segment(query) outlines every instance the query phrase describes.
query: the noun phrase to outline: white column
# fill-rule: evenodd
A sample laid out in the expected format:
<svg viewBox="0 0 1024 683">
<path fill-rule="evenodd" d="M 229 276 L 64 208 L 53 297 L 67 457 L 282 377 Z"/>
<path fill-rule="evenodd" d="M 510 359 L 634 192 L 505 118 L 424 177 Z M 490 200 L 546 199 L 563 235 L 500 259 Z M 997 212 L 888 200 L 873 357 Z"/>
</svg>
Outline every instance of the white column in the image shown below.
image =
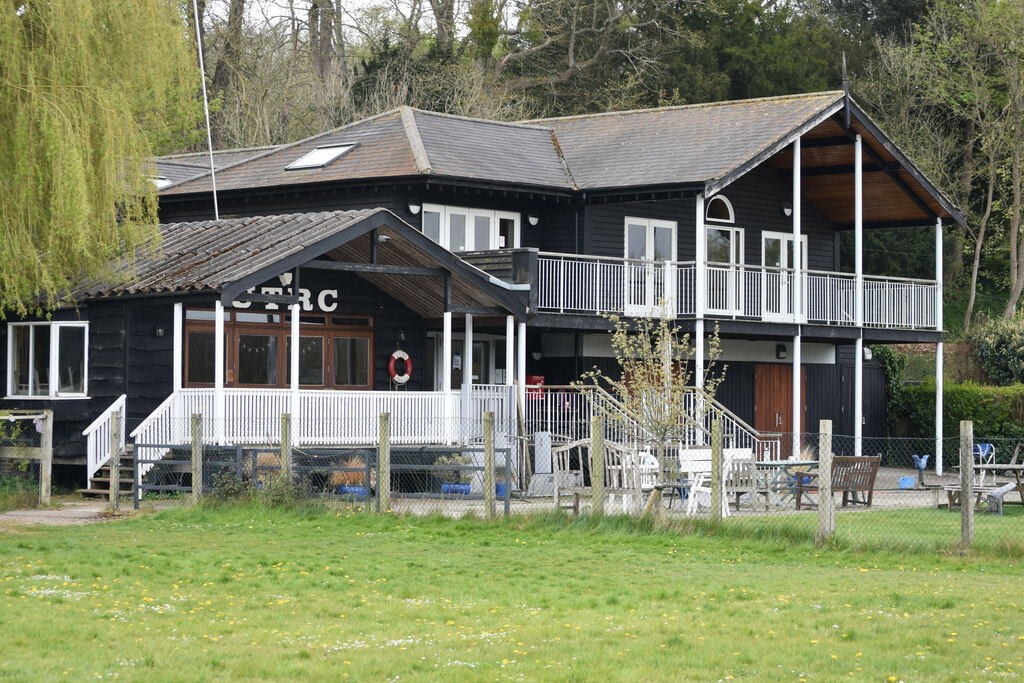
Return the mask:
<svg viewBox="0 0 1024 683">
<path fill-rule="evenodd" d="M 444 311 L 443 318 L 442 355 L 441 360 L 442 368 L 441 377 L 442 375 L 441 389 L 446 395 L 452 391 L 452 313 L 449 311 Z"/>
<path fill-rule="evenodd" d="M 935 430 L 936 435 L 935 450 L 935 467 L 937 475 L 942 475 L 943 471 L 942 453 L 943 433 L 943 373 L 944 349 L 941 341 L 936 344 L 936 397 Z M 939 217 L 936 222 L 935 247 L 935 278 L 937 282 L 935 306 L 936 324 L 936 330 L 940 332 L 943 330 L 943 264 L 942 241 L 942 221 Z"/>
<path fill-rule="evenodd" d="M 703 319 L 706 308 L 707 283 L 706 240 L 704 219 L 705 209 L 704 193 L 699 193 L 695 199 L 695 284 L 695 317 L 699 322 Z"/>
<path fill-rule="evenodd" d="M 864 312 L 863 269 L 863 180 L 862 157 L 862 137 L 858 134 L 855 139 L 854 150 L 854 177 L 855 183 L 854 194 L 855 270 L 855 319 L 858 330 L 858 337 L 855 344 L 854 404 L 853 409 L 854 431 L 854 455 L 858 456 L 862 455 L 863 400 L 863 338 Z"/>
<path fill-rule="evenodd" d="M 473 335 L 473 316 L 470 314 L 465 314 L 465 329 L 463 359 L 463 385 L 472 385 Z"/>
<path fill-rule="evenodd" d="M 792 411 L 792 434 L 793 444 L 792 457 L 799 457 L 801 450 L 800 436 L 803 430 L 802 418 L 803 414 L 801 365 L 802 359 L 801 335 L 797 334 L 793 338 L 793 375 L 792 380 L 793 388 Z"/>
<path fill-rule="evenodd" d="M 510 386 L 513 384 L 514 358 L 515 353 L 514 340 L 514 317 L 509 314 L 506 318 L 505 371 L 505 384 Z"/>
<path fill-rule="evenodd" d="M 857 135 L 855 141 L 854 165 L 855 169 L 854 227 L 855 239 L 855 322 L 858 327 L 863 327 L 864 321 L 863 265 L 863 182 L 862 159 L 862 141 L 861 136 Z"/>
<path fill-rule="evenodd" d="M 791 304 L 794 321 L 797 325 L 797 334 L 793 336 L 792 413 L 792 457 L 799 458 L 801 451 L 800 435 L 803 430 L 802 420 L 803 412 L 801 372 L 801 336 L 799 332 L 799 325 L 803 319 L 802 312 L 803 270 L 805 266 L 802 262 L 801 227 L 801 143 L 799 136 L 793 143 L 792 202 L 792 227 L 793 259 L 790 265 L 793 271 L 791 283 Z"/>
<path fill-rule="evenodd" d="M 448 443 L 453 443 L 458 433 L 455 424 L 456 403 L 451 395 L 452 387 L 452 315 L 451 311 L 444 311 L 443 316 L 443 326 L 441 364 L 441 389 L 443 393 L 444 423 L 443 429 Z"/>
<path fill-rule="evenodd" d="M 703 388 L 704 384 L 705 364 L 704 341 L 705 323 L 703 319 L 698 319 L 695 321 L 694 346 L 695 359 L 694 378 L 694 385 L 699 388 Z"/>
<path fill-rule="evenodd" d="M 791 289 L 792 299 L 792 309 L 795 321 L 799 324 L 803 319 L 802 311 L 803 287 L 803 276 L 802 272 L 807 266 L 801 262 L 803 257 L 800 238 L 801 234 L 801 141 L 798 137 L 793 144 L 792 207 L 792 220 L 793 262 L 789 265 L 793 270 L 793 276 Z"/>
<path fill-rule="evenodd" d="M 214 398 L 214 431 L 216 443 L 221 445 L 225 444 L 225 427 L 226 411 L 224 386 L 225 364 L 225 348 L 224 341 L 225 319 L 223 303 L 218 299 L 215 303 L 215 371 Z"/>
<path fill-rule="evenodd" d="M 290 410 L 292 418 L 292 445 L 299 443 L 298 435 L 302 433 L 300 418 L 299 364 L 300 354 L 300 325 L 301 307 L 299 303 L 290 305 L 291 323 L 290 335 L 291 339 L 291 347 L 289 360 L 291 381 L 290 382 Z"/>
<path fill-rule="evenodd" d="M 520 401 L 525 408 L 526 363 L 526 322 L 518 322 L 517 341 L 517 377 L 519 384 Z"/>
<path fill-rule="evenodd" d="M 175 393 L 182 389 L 183 383 L 183 303 L 179 302 L 173 305 L 173 326 L 172 330 L 173 338 L 173 361 L 172 392 Z"/>
</svg>

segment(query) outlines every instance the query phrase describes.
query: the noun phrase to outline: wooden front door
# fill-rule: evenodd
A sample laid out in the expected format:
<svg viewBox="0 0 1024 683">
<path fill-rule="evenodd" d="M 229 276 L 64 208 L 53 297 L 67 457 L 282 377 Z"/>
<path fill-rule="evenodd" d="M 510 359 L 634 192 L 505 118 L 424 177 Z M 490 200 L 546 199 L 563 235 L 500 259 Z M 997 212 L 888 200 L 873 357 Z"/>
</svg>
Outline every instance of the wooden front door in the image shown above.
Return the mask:
<svg viewBox="0 0 1024 683">
<path fill-rule="evenodd" d="M 790 434 L 793 428 L 793 408 L 792 365 L 765 364 L 755 366 L 755 429 L 761 432 Z M 801 431 L 806 431 L 806 368 L 801 368 Z M 792 457 L 792 439 L 781 439 L 780 455 L 784 460 Z"/>
</svg>

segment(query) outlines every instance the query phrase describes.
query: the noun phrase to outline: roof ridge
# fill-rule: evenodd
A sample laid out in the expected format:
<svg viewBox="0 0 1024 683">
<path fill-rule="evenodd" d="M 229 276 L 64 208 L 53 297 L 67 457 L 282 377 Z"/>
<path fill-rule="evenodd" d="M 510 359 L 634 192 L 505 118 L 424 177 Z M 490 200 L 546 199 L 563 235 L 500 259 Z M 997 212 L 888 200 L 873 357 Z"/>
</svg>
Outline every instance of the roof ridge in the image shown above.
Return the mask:
<svg viewBox="0 0 1024 683">
<path fill-rule="evenodd" d="M 547 127 L 535 125 L 526 122 L 512 121 L 507 121 L 477 117 L 473 117 L 448 113 L 426 110 L 413 107 L 406 107 L 413 112 L 435 117 L 496 125 L 507 127 L 531 130 L 535 131 L 540 130 L 547 130 Z"/>
<path fill-rule="evenodd" d="M 408 141 L 419 173 L 424 174 L 431 174 L 432 171 L 427 153 L 418 129 L 416 122 L 413 108 L 404 105 L 401 109 L 401 117 L 405 134 Z"/>
<path fill-rule="evenodd" d="M 696 103 L 640 109 L 625 110 L 612 112 L 602 112 L 559 117 L 553 117 L 525 120 L 524 124 L 555 122 L 628 115 L 633 114 L 652 113 L 717 107 L 764 102 L 789 100 L 830 95 L 840 97 L 844 95 L 844 91 L 823 91 L 821 92 L 771 96 L 759 98 L 741 99 L 702 103 Z"/>
</svg>

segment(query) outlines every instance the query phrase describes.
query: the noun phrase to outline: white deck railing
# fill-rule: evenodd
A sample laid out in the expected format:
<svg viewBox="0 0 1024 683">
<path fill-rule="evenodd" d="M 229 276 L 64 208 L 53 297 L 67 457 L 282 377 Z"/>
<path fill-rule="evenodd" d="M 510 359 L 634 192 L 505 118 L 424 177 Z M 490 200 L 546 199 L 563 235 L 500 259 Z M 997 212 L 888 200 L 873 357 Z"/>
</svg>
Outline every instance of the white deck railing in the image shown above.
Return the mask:
<svg viewBox="0 0 1024 683">
<path fill-rule="evenodd" d="M 98 417 L 82 432 L 87 444 L 87 472 L 90 480 L 100 468 L 110 461 L 111 455 L 111 437 L 113 426 L 113 415 L 119 415 L 119 428 L 116 438 L 120 454 L 124 452 L 125 442 L 125 414 L 126 396 L 122 394 Z"/>
<path fill-rule="evenodd" d="M 525 418 L 527 437 L 541 431 L 551 433 L 557 440 L 572 441 L 585 438 L 590 434 L 590 422 L 595 410 L 611 418 L 606 423 L 606 439 L 621 444 L 630 444 L 649 448 L 652 437 L 615 397 L 597 387 L 557 386 L 537 386 L 526 387 Z M 758 460 L 777 460 L 780 456 L 779 436 L 759 433 L 717 401 L 698 389 L 692 388 L 684 392 L 685 412 L 691 418 L 677 435 L 681 446 L 709 446 L 712 420 L 718 419 L 722 425 L 724 447 L 749 449 Z"/>
<path fill-rule="evenodd" d="M 583 255 L 540 253 L 539 258 L 538 308 L 542 311 L 571 314 L 649 316 L 689 316 L 695 313 L 696 287 L 696 266 L 692 263 L 641 261 Z M 856 280 L 853 274 L 817 271 L 795 271 L 786 268 L 708 263 L 706 280 L 708 315 L 715 317 L 730 317 L 777 322 L 794 322 L 829 325 L 854 326 L 856 322 Z M 907 329 L 937 329 L 935 299 L 939 285 L 933 281 L 891 277 L 863 276 L 864 326 Z M 794 311 L 794 289 L 797 303 Z"/>
</svg>

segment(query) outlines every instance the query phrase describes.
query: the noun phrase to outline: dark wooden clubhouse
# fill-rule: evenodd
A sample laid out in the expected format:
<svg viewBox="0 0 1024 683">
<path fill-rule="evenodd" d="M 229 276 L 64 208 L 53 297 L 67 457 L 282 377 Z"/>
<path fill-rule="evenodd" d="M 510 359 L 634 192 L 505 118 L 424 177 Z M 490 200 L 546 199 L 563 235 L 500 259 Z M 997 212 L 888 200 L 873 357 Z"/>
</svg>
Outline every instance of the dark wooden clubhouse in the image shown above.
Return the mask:
<svg viewBox="0 0 1024 683">
<path fill-rule="evenodd" d="M 55 312 L 52 321 L 11 321 L 6 326 L 6 408 L 50 406 L 66 428 L 57 454 L 65 463 L 86 464 L 90 477 L 105 460 L 101 439 L 90 440 L 114 411 L 124 414 L 136 439 L 172 438 L 173 425 L 195 411 L 208 416 L 211 440 L 241 444 L 275 437 L 267 426 L 284 411 L 301 420 L 300 443 L 365 443 L 372 435 L 322 425 L 370 417 L 383 409 L 428 423 L 454 418 L 475 419 L 487 405 L 515 413 L 514 385 L 528 418 L 544 404 L 544 393 L 527 385 L 565 385 L 593 366 L 614 369 L 606 315 L 671 317 L 698 342 L 693 363 L 698 384 L 706 364 L 704 340 L 718 327 L 728 373 L 716 399 L 737 430 L 750 435 L 815 431 L 818 419 L 833 419 L 837 435 L 885 435 L 884 377 L 876 362 L 865 358 L 865 344 L 911 342 L 942 345 L 942 222 L 964 220 L 959 212 L 842 91 L 511 123 L 464 118 L 402 108 L 286 146 L 215 153 L 213 176 L 206 155 L 180 155 L 159 160 L 162 243 L 112 283 L 86 283 L 74 294 L 78 304 Z M 934 227 L 936 263 L 934 280 L 862 272 L 862 231 L 910 226 Z M 854 263 L 840 263 L 839 235 L 854 233 Z M 400 438 L 416 443 L 436 437 L 413 430 Z M 936 426 L 941 439 L 941 370 Z"/>
</svg>

